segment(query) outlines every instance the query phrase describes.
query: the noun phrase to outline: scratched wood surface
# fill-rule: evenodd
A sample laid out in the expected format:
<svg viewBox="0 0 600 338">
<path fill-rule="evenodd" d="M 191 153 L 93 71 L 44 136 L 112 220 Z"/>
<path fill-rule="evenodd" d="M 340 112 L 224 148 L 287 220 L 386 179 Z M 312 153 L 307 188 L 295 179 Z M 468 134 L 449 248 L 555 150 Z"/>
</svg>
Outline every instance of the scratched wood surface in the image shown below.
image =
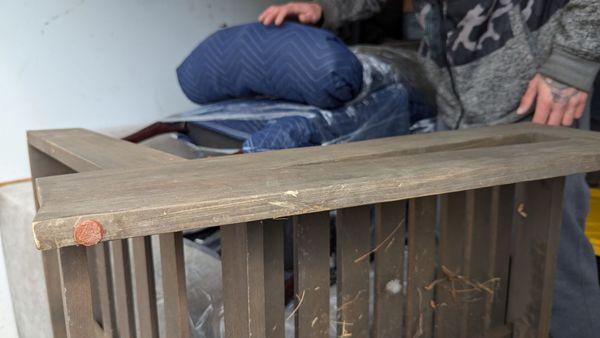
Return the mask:
<svg viewBox="0 0 600 338">
<path fill-rule="evenodd" d="M 554 178 L 552 179 L 528 182 L 521 184 L 517 191 L 516 203 L 517 207 L 515 249 L 511 268 L 508 303 L 507 320 L 512 324 L 515 338 L 536 337 L 548 337 L 552 302 L 553 298 L 554 276 L 562 215 L 562 200 L 564 185 L 564 178 Z"/>
<path fill-rule="evenodd" d="M 427 287 L 435 278 L 436 260 L 435 235 L 437 200 L 436 195 L 409 200 L 408 225 L 407 289 L 406 300 L 406 314 L 405 337 L 433 337 L 433 309 L 430 304 L 433 299 L 433 294 Z"/>
<path fill-rule="evenodd" d="M 369 269 L 370 263 L 369 259 L 370 245 L 370 206 L 364 206 L 337 210 L 336 231 L 337 288 L 337 328 L 338 336 L 347 337 L 369 337 L 369 296 L 370 292 Z"/>
<path fill-rule="evenodd" d="M 266 338 L 279 338 L 285 336 L 285 290 L 284 267 L 284 234 L 285 220 L 266 220 L 262 222 L 264 227 L 263 231 L 264 253 L 263 257 L 265 274 L 264 279 L 265 308 L 269 310 L 265 313 Z"/>
<path fill-rule="evenodd" d="M 158 160 L 164 165 L 124 170 L 111 170 L 41 179 L 37 183 L 41 206 L 34 222 L 34 234 L 39 248 L 46 249 L 73 245 L 72 228 L 82 219 L 94 219 L 103 224 L 106 230 L 105 240 L 171 232 L 203 227 L 237 223 L 404 199 L 558 176 L 600 169 L 600 135 L 564 128 L 542 127 L 531 124 L 515 125 L 438 133 L 434 135 L 417 135 L 325 147 L 318 147 L 233 156 L 227 158 L 195 160 L 173 164 Z M 68 162 L 72 153 L 88 151 L 91 146 L 72 135 L 51 138 L 56 131 L 30 133 L 31 145 L 57 153 Z M 53 141 L 44 142 L 45 136 Z"/>
<path fill-rule="evenodd" d="M 73 171 L 80 172 L 119 168 L 136 168 L 167 163 L 184 162 L 182 158 L 149 148 L 81 129 L 66 129 L 58 132 L 48 131 L 28 132 L 28 139 L 34 177 L 69 173 Z M 122 336 L 131 336 L 136 325 L 131 313 L 131 298 L 133 294 L 130 286 L 132 277 L 128 267 L 123 266 L 125 257 L 112 249 L 98 247 L 96 258 L 100 260 L 98 265 L 105 268 L 99 270 L 98 282 L 100 307 L 103 315 L 104 333 L 108 336 L 115 334 Z M 160 235 L 161 247 L 161 260 L 168 265 L 163 271 L 164 302 L 170 319 L 167 331 L 171 336 L 188 336 L 185 273 L 181 232 Z M 140 237 L 133 239 L 132 254 L 134 261 L 133 271 L 136 281 L 136 300 L 138 309 L 135 313 L 139 335 L 146 337 L 154 337 L 158 334 L 154 276 L 151 259 L 152 253 L 148 238 Z M 65 169 L 51 173 L 38 172 L 48 166 L 47 162 L 53 161 L 64 165 Z M 129 299 L 124 306 L 117 306 L 113 293 L 123 296 L 120 300 Z M 111 267 L 109 252 L 121 262 Z M 57 321 L 53 320 L 54 330 L 61 330 L 60 319 L 57 314 Z M 49 267 L 49 275 L 58 273 L 57 266 Z M 51 300 L 52 307 L 58 307 L 62 302 Z M 116 285 L 112 285 L 113 269 L 116 274 Z M 126 316 L 117 316 L 116 312 L 125 311 Z M 118 321 L 123 332 L 118 331 Z"/>
<path fill-rule="evenodd" d="M 64 337 L 67 335 L 62 297 L 62 289 L 60 271 L 59 250 L 50 250 L 42 252 L 42 258 L 45 281 L 50 309 L 50 318 L 54 337 Z M 28 148 L 33 188 L 35 191 L 35 178 L 73 173 L 73 170 L 33 147 L 29 146 Z M 39 209 L 39 201 L 34 194 L 35 209 Z"/>
<path fill-rule="evenodd" d="M 223 226 L 221 228 L 223 274 L 225 338 L 234 338 L 266 337 L 266 312 L 270 310 L 266 308 L 265 295 L 264 240 L 263 226 L 262 222 L 253 222 Z M 282 312 L 282 308 L 276 310 Z"/>
<path fill-rule="evenodd" d="M 329 338 L 330 314 L 329 304 L 330 288 L 330 272 L 329 268 L 330 240 L 329 212 L 321 212 L 294 217 L 294 267 L 295 311 L 285 320 L 295 320 L 295 338 Z"/>
<path fill-rule="evenodd" d="M 406 201 L 400 201 L 375 205 L 375 243 L 374 251 L 375 263 L 373 338 L 401 337 L 404 325 L 403 321 L 404 309 L 404 268 L 406 221 Z"/>
</svg>

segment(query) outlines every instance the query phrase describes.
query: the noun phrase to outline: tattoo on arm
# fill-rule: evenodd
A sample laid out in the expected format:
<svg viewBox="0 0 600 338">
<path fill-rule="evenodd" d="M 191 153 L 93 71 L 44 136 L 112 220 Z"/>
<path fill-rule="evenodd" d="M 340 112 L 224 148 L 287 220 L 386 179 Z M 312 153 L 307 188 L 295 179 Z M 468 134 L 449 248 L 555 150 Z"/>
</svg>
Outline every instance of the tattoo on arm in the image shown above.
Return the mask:
<svg viewBox="0 0 600 338">
<path fill-rule="evenodd" d="M 565 104 L 569 102 L 569 100 L 580 92 L 579 90 L 568 85 L 545 76 L 542 76 L 543 81 L 551 88 L 551 92 L 554 103 L 561 103 Z"/>
</svg>

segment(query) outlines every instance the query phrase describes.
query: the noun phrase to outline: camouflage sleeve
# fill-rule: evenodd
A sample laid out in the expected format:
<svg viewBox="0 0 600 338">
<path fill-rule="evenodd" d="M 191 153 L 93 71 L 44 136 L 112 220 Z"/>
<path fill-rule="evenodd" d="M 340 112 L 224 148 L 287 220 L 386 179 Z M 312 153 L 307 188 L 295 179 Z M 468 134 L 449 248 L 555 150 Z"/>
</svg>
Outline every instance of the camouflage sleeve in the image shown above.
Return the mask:
<svg viewBox="0 0 600 338">
<path fill-rule="evenodd" d="M 552 51 L 549 57 L 539 70 L 542 74 L 584 91 L 590 91 L 596 75 L 600 67 L 600 0 L 571 0 L 562 10 L 559 29 L 554 39 Z"/>
<path fill-rule="evenodd" d="M 385 0 L 356 0 L 352 1 L 342 0 L 319 0 L 317 1 L 323 9 L 323 27 L 331 29 L 335 29 L 348 22 L 364 19 L 377 13 L 381 10 L 381 7 Z"/>
</svg>

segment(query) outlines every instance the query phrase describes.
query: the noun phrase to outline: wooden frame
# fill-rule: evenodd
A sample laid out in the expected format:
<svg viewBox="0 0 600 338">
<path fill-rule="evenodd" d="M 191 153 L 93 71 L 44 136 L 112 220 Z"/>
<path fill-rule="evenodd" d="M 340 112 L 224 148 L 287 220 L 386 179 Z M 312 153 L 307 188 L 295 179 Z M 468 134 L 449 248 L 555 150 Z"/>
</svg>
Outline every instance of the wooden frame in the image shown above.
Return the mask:
<svg viewBox="0 0 600 338">
<path fill-rule="evenodd" d="M 600 137 L 595 133 L 525 124 L 374 140 L 350 144 L 187 161 L 165 153 L 79 129 L 28 132 L 30 155 L 38 212 L 33 223 L 35 243 L 43 253 L 55 337 L 159 337 L 152 254 L 161 254 L 167 337 L 189 337 L 182 234 L 184 230 L 221 226 L 226 337 L 282 337 L 285 320 L 294 320 L 296 337 L 329 337 L 330 326 L 336 328 L 338 337 L 547 337 L 549 327 L 555 260 L 559 232 L 564 175 L 600 169 Z M 282 218 L 293 217 L 295 307 L 290 317 L 284 319 L 283 243 Z M 330 317 L 330 213 L 337 209 L 335 243 L 338 300 L 335 318 Z M 76 235 L 84 222 L 92 222 L 102 229 L 93 243 L 83 242 Z M 160 235 L 160 251 L 153 252 L 149 236 Z"/>
</svg>

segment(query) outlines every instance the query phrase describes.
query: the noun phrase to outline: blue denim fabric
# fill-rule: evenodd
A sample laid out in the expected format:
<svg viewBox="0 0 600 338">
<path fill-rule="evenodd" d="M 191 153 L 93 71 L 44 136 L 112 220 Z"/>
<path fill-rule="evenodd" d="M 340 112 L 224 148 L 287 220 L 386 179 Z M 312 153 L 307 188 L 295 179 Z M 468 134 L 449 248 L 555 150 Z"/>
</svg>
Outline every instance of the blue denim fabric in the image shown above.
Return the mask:
<svg viewBox="0 0 600 338">
<path fill-rule="evenodd" d="M 566 177 L 563 205 L 563 220 L 557 262 L 555 288 L 550 337 L 555 338 L 595 338 L 600 337 L 600 288 L 598 278 L 597 267 L 592 247 L 584 233 L 585 222 L 589 209 L 589 189 L 583 173 Z"/>
</svg>

